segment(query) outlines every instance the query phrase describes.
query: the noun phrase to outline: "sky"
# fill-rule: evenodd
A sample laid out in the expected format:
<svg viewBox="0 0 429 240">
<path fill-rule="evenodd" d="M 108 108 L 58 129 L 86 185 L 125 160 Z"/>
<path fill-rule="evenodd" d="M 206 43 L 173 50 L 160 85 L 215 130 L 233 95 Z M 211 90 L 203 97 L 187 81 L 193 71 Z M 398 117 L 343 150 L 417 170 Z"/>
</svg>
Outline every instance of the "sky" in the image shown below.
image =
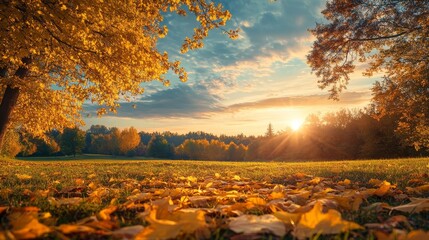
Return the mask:
<svg viewBox="0 0 429 240">
<path fill-rule="evenodd" d="M 145 93 L 135 98 L 134 102 L 123 102 L 116 115 L 111 114 L 103 117 L 88 117 L 84 119 L 87 128 L 94 124 L 101 124 L 111 127 L 123 128 L 133 126 L 140 131 L 153 132 L 161 132 L 168 131 L 182 133 L 193 131 L 203 131 L 208 133 L 234 135 L 242 133 L 246 135 L 264 135 L 270 122 L 275 132 L 285 130 L 298 122 L 303 122 L 308 115 L 337 111 L 344 108 L 352 109 L 365 107 L 370 102 L 372 84 L 377 80 L 377 76 L 371 78 L 365 77 L 358 71 L 351 76 L 350 84 L 340 96 L 340 101 L 329 100 L 327 89 L 323 90 L 318 87 L 317 79 L 306 62 L 306 57 L 314 40 L 308 29 L 314 28 L 317 22 L 324 22 L 322 13 L 326 0 L 225 0 L 220 2 L 233 14 L 225 29 L 240 28 L 240 38 L 232 41 L 220 30 L 212 30 L 204 41 L 204 48 L 180 54 L 180 47 L 185 36 L 191 36 L 196 23 L 194 16 L 183 17 L 169 14 L 165 16 L 165 24 L 170 28 L 167 37 L 161 40 L 158 45 L 159 50 L 168 52 L 171 60 L 180 60 L 188 73 L 188 81 L 184 83 L 171 73 L 166 76 L 172 82 L 168 88 L 158 81 L 145 84 Z"/>
</svg>

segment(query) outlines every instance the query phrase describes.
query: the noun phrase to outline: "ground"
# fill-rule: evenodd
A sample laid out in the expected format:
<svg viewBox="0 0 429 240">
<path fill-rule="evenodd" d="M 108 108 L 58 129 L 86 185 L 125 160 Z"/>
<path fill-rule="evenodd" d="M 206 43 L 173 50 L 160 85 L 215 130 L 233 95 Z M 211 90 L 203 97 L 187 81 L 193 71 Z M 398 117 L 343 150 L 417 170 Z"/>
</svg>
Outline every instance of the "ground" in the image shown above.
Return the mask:
<svg viewBox="0 0 429 240">
<path fill-rule="evenodd" d="M 0 239 L 56 238 L 164 239 L 171 238 L 194 239 L 294 239 L 316 238 L 327 239 L 390 239 L 401 238 L 416 239 L 429 237 L 429 158 L 411 159 L 316 162 L 231 162 L 119 159 L 102 156 L 82 156 L 76 160 L 69 158 L 35 158 L 20 160 L 0 159 Z"/>
</svg>

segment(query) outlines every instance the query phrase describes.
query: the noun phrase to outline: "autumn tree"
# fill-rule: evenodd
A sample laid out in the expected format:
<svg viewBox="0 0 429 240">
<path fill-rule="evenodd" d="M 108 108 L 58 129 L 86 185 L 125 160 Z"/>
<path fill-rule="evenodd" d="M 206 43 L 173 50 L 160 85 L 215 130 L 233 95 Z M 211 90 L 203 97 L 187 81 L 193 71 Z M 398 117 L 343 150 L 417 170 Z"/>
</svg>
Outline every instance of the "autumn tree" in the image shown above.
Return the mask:
<svg viewBox="0 0 429 240">
<path fill-rule="evenodd" d="M 0 47 L 0 145 L 3 140 L 7 128 L 19 126 L 21 129 L 41 137 L 45 131 L 55 128 L 60 129 L 82 123 L 80 115 L 83 102 L 87 100 L 100 106 L 97 113 L 102 114 L 109 110 L 114 111 L 119 105 L 120 100 L 129 100 L 134 95 L 144 92 L 141 83 L 156 80 L 168 85 L 164 75 L 169 71 L 175 72 L 182 81 L 186 80 L 187 76 L 179 61 L 169 59 L 168 53 L 159 51 L 157 47 L 158 40 L 166 36 L 169 31 L 163 19 L 166 14 L 174 13 L 182 16 L 193 14 L 198 24 L 192 37 L 186 37 L 181 49 L 182 53 L 203 46 L 203 40 L 210 30 L 224 26 L 231 16 L 229 11 L 223 9 L 222 5 L 207 0 L 123 1 L 109 0 L 79 1 L 75 0 L 67 1 L 19 0 L 15 1 L 1 1 L 0 6 L 0 36 L 2 40 Z M 224 32 L 233 38 L 237 36 L 237 32 L 233 30 Z"/>
<path fill-rule="evenodd" d="M 61 149 L 62 152 L 67 155 L 73 155 L 75 158 L 76 154 L 77 154 L 81 153 L 85 143 L 85 132 L 76 127 L 74 128 L 66 128 L 62 134 L 60 143 Z"/>
<path fill-rule="evenodd" d="M 14 130 L 10 130 L 6 133 L 5 138 L 4 144 L 0 147 L 0 156 L 5 155 L 3 156 L 14 157 L 20 152 L 24 149 L 24 147 L 20 142 L 20 137 L 18 133 Z"/>
<path fill-rule="evenodd" d="M 385 75 L 382 81 L 376 83 L 373 89 L 374 95 L 373 102 L 376 106 L 378 117 L 390 114 L 400 114 L 397 130 L 403 133 L 408 144 L 413 145 L 417 148 L 423 146 L 429 147 L 429 84 L 429 67 L 428 63 L 429 41 L 429 0 L 421 0 L 398 1 L 394 0 L 370 0 L 366 1 L 358 0 L 329 0 L 322 12 L 327 21 L 319 24 L 311 31 L 317 38 L 308 57 L 308 61 L 316 75 L 320 77 L 319 82 L 321 88 L 330 87 L 331 97 L 338 98 L 338 94 L 345 88 L 350 79 L 350 75 L 355 69 L 357 64 L 368 63 L 364 74 L 370 76 L 377 72 L 383 72 Z"/>
<path fill-rule="evenodd" d="M 134 127 L 129 127 L 131 128 L 126 128 L 121 131 L 119 138 L 119 147 L 120 151 L 124 154 L 126 154 L 130 151 L 134 149 L 139 145 L 140 141 L 140 137 L 137 131 Z"/>
</svg>

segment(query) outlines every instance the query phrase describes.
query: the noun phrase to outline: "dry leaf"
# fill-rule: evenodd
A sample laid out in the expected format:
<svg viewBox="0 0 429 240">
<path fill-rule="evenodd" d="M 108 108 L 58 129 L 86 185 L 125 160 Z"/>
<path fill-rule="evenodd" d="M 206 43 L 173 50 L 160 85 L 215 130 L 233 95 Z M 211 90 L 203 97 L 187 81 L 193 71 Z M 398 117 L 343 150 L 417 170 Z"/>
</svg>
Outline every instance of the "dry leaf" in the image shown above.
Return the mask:
<svg viewBox="0 0 429 240">
<path fill-rule="evenodd" d="M 341 219 L 341 213 L 333 209 L 329 209 L 327 213 L 322 213 L 323 207 L 320 202 L 316 202 L 312 210 L 302 215 L 300 220 L 297 226 L 294 231 L 294 235 L 299 239 L 309 238 L 316 234 L 336 234 L 347 231 L 355 229 L 362 229 L 361 226 L 353 222 L 346 221 Z"/>
<path fill-rule="evenodd" d="M 286 233 L 286 229 L 284 223 L 277 218 L 269 214 L 260 216 L 252 215 L 243 215 L 237 218 L 233 218 L 229 224 L 229 228 L 233 231 L 237 233 L 252 234 L 266 232 L 270 232 L 280 237 L 284 236 Z"/>
<path fill-rule="evenodd" d="M 261 198 L 257 197 L 250 197 L 252 198 L 248 198 L 247 201 L 249 203 L 251 203 L 258 206 L 258 205 L 261 206 L 265 206 L 267 204 L 265 200 Z"/>
<path fill-rule="evenodd" d="M 130 226 L 122 228 L 119 229 L 112 232 L 112 237 L 116 239 L 128 240 L 129 239 L 134 239 L 137 234 L 143 231 L 144 227 L 141 225 L 137 225 L 133 226 Z"/>
<path fill-rule="evenodd" d="M 66 205 L 79 205 L 82 201 L 83 203 L 83 199 L 79 197 L 70 198 L 66 198 L 56 199 L 52 197 L 47 200 L 49 201 L 51 205 L 57 206 Z"/>
<path fill-rule="evenodd" d="M 397 229 L 394 229 L 390 234 L 382 231 L 375 231 L 374 233 L 377 238 L 377 240 L 420 240 L 429 239 L 429 232 L 426 232 L 422 230 L 414 230 L 410 232 L 407 233 L 406 231 Z"/>
<path fill-rule="evenodd" d="M 11 225 L 13 226 L 11 231 L 14 236 L 18 239 L 29 239 L 38 238 L 52 231 L 51 229 L 45 225 L 40 223 L 38 220 L 38 216 L 37 211 L 27 211 L 24 209 L 20 209 L 12 212 L 8 217 Z"/>
<path fill-rule="evenodd" d="M 373 194 L 381 197 L 382 196 L 386 195 L 387 193 L 391 188 L 391 183 L 387 182 L 388 181 L 383 181 L 379 186 L 379 187 Z"/>
<path fill-rule="evenodd" d="M 81 233 L 90 233 L 95 232 L 95 229 L 92 228 L 87 226 L 81 225 L 63 224 L 56 228 L 64 234 Z"/>
<path fill-rule="evenodd" d="M 111 214 L 117 210 L 119 208 L 116 206 L 112 206 L 112 205 L 100 211 L 98 215 L 101 221 L 102 220 L 109 220 L 111 219 L 110 214 Z"/>
<path fill-rule="evenodd" d="M 390 207 L 391 210 L 395 210 L 404 212 L 413 213 L 418 213 L 424 211 L 428 211 L 429 209 L 429 198 L 410 198 L 411 202 L 407 204 L 394 207 Z"/>
<path fill-rule="evenodd" d="M 84 180 L 79 178 L 77 179 L 75 179 L 75 184 L 79 186 L 80 186 L 84 185 Z"/>
<path fill-rule="evenodd" d="M 285 224 L 295 226 L 299 221 L 302 215 L 302 213 L 291 213 L 282 211 L 278 211 L 274 213 L 273 214 L 273 215 L 284 222 Z"/>
<path fill-rule="evenodd" d="M 15 174 L 16 177 L 20 180 L 27 180 L 32 179 L 32 176 L 31 175 L 23 174 Z"/>
<path fill-rule="evenodd" d="M 157 213 L 156 209 L 157 208 L 153 209 L 148 217 L 146 217 L 146 221 L 150 223 L 149 227 L 146 227 L 142 232 L 137 235 L 135 239 L 165 239 L 176 238 L 180 234 L 192 234 L 198 231 L 204 232 L 205 237 L 211 233 L 208 230 L 207 225 L 205 221 L 205 214 L 202 210 L 182 211 L 175 212 L 167 219 L 157 219 Z"/>
</svg>

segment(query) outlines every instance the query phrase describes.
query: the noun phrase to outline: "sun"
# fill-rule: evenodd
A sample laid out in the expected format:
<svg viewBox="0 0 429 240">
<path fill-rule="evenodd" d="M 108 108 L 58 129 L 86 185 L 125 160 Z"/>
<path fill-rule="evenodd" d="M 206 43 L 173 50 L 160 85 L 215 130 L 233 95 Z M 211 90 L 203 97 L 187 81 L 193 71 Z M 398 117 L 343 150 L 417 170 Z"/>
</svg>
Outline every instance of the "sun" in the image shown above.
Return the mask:
<svg viewBox="0 0 429 240">
<path fill-rule="evenodd" d="M 303 123 L 303 120 L 299 119 L 295 119 L 290 122 L 290 126 L 293 132 L 294 131 L 298 131 L 301 127 Z"/>
</svg>

